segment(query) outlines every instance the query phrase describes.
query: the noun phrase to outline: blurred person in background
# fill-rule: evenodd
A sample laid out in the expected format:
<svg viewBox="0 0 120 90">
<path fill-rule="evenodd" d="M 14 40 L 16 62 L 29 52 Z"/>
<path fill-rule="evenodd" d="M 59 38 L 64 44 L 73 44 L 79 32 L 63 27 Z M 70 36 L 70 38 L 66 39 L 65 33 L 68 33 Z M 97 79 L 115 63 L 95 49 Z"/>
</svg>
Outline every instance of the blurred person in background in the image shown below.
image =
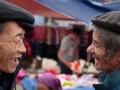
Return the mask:
<svg viewBox="0 0 120 90">
<path fill-rule="evenodd" d="M 30 13 L 23 9 L 15 5 L 9 3 L 3 0 L 0 0 L 0 90 L 12 90 L 16 88 L 16 86 L 15 79 L 21 67 L 21 61 L 19 60 L 22 56 L 22 54 L 26 52 L 26 49 L 24 45 L 23 40 L 25 32 L 33 30 L 34 28 L 33 23 L 34 25 L 34 18 Z"/>
<path fill-rule="evenodd" d="M 88 47 L 87 52 L 92 54 L 95 59 L 95 68 L 100 71 L 99 75 L 102 82 L 99 84 L 95 84 L 93 85 L 95 89 L 96 90 L 120 90 L 120 58 L 120 11 L 115 11 L 111 12 L 108 12 L 95 17 L 91 20 L 93 24 L 93 28 L 94 28 L 92 44 Z"/>
<path fill-rule="evenodd" d="M 80 35 L 82 32 L 81 28 L 77 26 L 74 26 L 72 30 L 72 33 L 71 33 L 63 38 L 61 42 L 60 48 L 58 52 L 59 64 L 60 64 L 61 74 L 72 74 L 73 73 L 71 69 L 71 64 L 70 63 L 75 61 L 76 59 L 79 65 L 80 64 L 79 59 L 79 48 L 78 50 L 79 43 Z"/>
<path fill-rule="evenodd" d="M 37 90 L 62 90 L 62 87 L 59 79 L 54 75 L 50 73 L 46 73 L 42 74 L 42 75 L 38 77 L 37 82 Z"/>
</svg>

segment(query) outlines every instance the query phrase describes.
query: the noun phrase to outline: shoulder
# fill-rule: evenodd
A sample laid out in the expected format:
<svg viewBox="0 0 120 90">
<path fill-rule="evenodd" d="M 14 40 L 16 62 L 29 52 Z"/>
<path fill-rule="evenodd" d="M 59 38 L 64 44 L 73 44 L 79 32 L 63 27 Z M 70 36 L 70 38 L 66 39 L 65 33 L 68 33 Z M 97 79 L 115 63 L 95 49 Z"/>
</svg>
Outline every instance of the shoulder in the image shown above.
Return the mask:
<svg viewBox="0 0 120 90">
<path fill-rule="evenodd" d="M 68 35 L 64 37 L 63 40 L 69 40 L 70 38 L 70 36 Z"/>
<path fill-rule="evenodd" d="M 69 43 L 70 41 L 70 36 L 68 36 L 70 35 L 66 36 L 62 39 L 62 43 Z"/>
<path fill-rule="evenodd" d="M 120 84 L 119 86 L 114 88 L 113 90 L 120 90 Z"/>
</svg>

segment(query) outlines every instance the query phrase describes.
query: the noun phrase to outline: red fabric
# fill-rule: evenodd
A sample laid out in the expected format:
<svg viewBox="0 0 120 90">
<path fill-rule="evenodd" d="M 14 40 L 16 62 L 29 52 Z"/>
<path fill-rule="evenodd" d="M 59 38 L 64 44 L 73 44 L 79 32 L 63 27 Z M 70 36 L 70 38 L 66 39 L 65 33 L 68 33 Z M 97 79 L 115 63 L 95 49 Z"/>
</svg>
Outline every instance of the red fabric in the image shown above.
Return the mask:
<svg viewBox="0 0 120 90">
<path fill-rule="evenodd" d="M 42 43 L 43 42 L 46 42 L 47 40 L 47 28 L 43 26 L 41 26 L 42 33 L 41 38 Z"/>
<path fill-rule="evenodd" d="M 58 73 L 55 69 L 51 69 L 49 70 L 45 70 L 45 72 L 51 73 L 55 75 L 58 75 Z"/>
<path fill-rule="evenodd" d="M 66 29 L 65 32 L 66 30 L 66 35 L 70 34 L 72 31 L 71 29 Z"/>
<path fill-rule="evenodd" d="M 42 31 L 40 26 L 36 26 L 35 29 L 34 31 L 33 29 L 33 37 L 32 37 L 34 40 L 41 41 L 42 37 Z"/>
<path fill-rule="evenodd" d="M 26 32 L 25 34 L 25 38 L 31 39 L 32 37 L 33 31 L 29 31 L 31 32 Z"/>
<path fill-rule="evenodd" d="M 59 28 L 57 28 L 58 34 L 59 42 L 61 41 L 61 37 L 60 39 L 61 33 Z"/>
<path fill-rule="evenodd" d="M 24 40 L 24 44 L 26 48 L 26 53 L 23 55 L 27 56 L 31 56 L 32 54 L 31 46 L 29 41 L 28 40 Z"/>
<path fill-rule="evenodd" d="M 50 28 L 50 41 L 52 45 L 54 41 L 53 42 L 54 38 L 54 29 L 52 28 Z"/>
</svg>

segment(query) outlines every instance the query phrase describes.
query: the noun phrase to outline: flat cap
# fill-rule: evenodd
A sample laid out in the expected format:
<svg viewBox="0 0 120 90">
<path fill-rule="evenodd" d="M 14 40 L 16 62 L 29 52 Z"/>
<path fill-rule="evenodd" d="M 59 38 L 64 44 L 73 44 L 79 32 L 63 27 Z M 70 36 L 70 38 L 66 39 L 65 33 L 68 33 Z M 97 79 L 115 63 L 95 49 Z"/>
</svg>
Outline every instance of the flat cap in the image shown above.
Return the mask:
<svg viewBox="0 0 120 90">
<path fill-rule="evenodd" d="M 2 0 L 0 0 L 0 22 L 5 21 L 13 20 L 17 22 L 19 24 L 24 28 L 26 32 L 29 31 L 33 30 L 34 29 L 34 25 L 33 25 L 35 21 L 33 16 L 31 15 L 33 14 L 31 14 L 27 11 L 20 7 L 15 5 Z"/>
<path fill-rule="evenodd" d="M 104 28 L 113 32 L 119 33 L 120 35 L 120 11 L 114 11 L 112 12 L 108 12 L 95 17 L 91 20 L 92 23 L 96 25 Z"/>
</svg>

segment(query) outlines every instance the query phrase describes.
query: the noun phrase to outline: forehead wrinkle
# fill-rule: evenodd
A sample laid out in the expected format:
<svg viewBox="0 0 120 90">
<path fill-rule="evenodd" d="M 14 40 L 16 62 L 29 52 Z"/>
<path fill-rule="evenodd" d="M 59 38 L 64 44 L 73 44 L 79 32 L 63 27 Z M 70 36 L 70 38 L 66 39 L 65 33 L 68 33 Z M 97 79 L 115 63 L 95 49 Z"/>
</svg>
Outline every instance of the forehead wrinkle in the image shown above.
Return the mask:
<svg viewBox="0 0 120 90">
<path fill-rule="evenodd" d="M 6 38 L 4 37 L 4 38 L 2 38 L 2 40 L 7 40 L 9 38 L 9 39 L 14 40 L 10 32 L 11 29 L 14 29 L 11 27 L 10 22 L 8 22 L 5 24 L 4 32 L 3 32 L 3 35 L 6 34 L 8 35 Z M 0 40 L 1 40 L 1 39 Z"/>
<path fill-rule="evenodd" d="M 101 44 L 100 36 L 95 29 L 93 35 L 93 40 L 95 40 L 95 42 L 101 46 L 103 46 L 102 42 Z"/>
</svg>

